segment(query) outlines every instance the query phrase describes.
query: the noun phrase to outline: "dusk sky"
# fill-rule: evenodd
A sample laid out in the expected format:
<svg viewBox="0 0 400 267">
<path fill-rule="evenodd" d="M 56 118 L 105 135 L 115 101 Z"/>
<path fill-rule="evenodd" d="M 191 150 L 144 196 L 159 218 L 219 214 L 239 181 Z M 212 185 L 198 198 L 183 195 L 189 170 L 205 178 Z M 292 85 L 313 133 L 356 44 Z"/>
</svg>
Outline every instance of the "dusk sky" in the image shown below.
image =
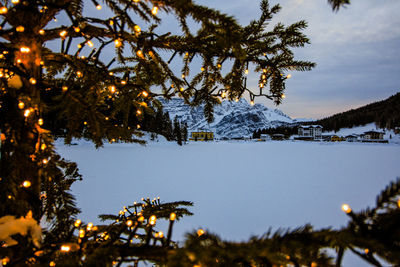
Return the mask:
<svg viewBox="0 0 400 267">
<path fill-rule="evenodd" d="M 270 0 L 270 6 L 280 3 L 282 10 L 274 18 L 270 24 L 270 29 L 279 22 L 289 25 L 302 19 L 308 21 L 308 27 L 305 31 L 306 35 L 310 38 L 311 44 L 295 50 L 295 59 L 311 61 L 317 63 L 316 68 L 308 72 L 292 72 L 292 78 L 287 81 L 284 102 L 278 108 L 293 118 L 312 118 L 316 119 L 325 117 L 373 102 L 385 99 L 400 91 L 400 17 L 398 13 L 400 9 L 400 0 L 352 0 L 350 5 L 341 9 L 337 12 L 333 12 L 326 0 Z M 240 24 L 247 25 L 252 19 L 258 19 L 261 12 L 259 6 L 260 0 L 193 0 L 197 3 L 217 9 L 236 18 Z M 163 32 L 175 31 L 180 27 L 175 23 L 168 19 L 157 28 Z M 258 76 L 250 72 L 247 85 L 249 89 L 258 89 Z M 266 98 L 257 98 L 255 103 L 261 103 L 275 109 L 274 103 Z M 92 3 L 88 2 L 90 13 L 94 14 L 98 13 Z M 159 17 L 173 17 L 173 14 L 166 15 L 160 12 Z M 101 14 L 106 16 L 106 9 L 102 9 Z M 193 33 L 197 29 L 193 25 Z"/>
<path fill-rule="evenodd" d="M 277 107 L 293 118 L 319 118 L 384 99 L 400 91 L 400 18 L 399 14 L 400 6 L 400 0 L 353 0 L 351 5 L 341 9 L 337 13 L 333 12 L 326 0 L 270 0 L 270 6 L 279 3 L 282 9 L 271 23 L 271 27 L 279 21 L 287 25 L 303 19 L 309 23 L 309 27 L 305 32 L 311 40 L 311 44 L 294 52 L 297 59 L 309 60 L 317 63 L 317 67 L 309 72 L 293 72 L 292 77 L 287 83 L 284 103 Z M 198 0 L 197 3 L 218 9 L 237 18 L 241 24 L 248 24 L 250 20 L 258 18 L 260 14 L 259 1 L 255 0 L 232 0 L 228 1 L 218 0 Z M 265 99 L 259 98 L 255 101 L 264 103 L 270 107 L 274 107 L 273 103 Z M 257 88 L 257 77 L 254 75 L 249 87 Z"/>
</svg>

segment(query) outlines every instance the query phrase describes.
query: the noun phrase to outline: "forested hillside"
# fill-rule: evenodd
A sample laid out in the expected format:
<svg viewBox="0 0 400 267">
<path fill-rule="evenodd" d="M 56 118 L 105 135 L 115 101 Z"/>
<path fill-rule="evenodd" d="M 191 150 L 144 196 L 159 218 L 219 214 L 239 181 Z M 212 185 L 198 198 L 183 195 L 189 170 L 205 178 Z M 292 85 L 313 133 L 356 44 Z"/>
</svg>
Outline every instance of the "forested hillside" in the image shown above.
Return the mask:
<svg viewBox="0 0 400 267">
<path fill-rule="evenodd" d="M 397 126 L 400 126 L 400 93 L 398 93 L 385 100 L 375 102 L 359 108 L 340 113 L 334 115 L 317 121 L 311 122 L 311 124 L 319 124 L 323 126 L 325 131 L 330 131 L 332 130 L 337 131 L 341 128 L 349 128 L 357 126 L 363 125 L 374 122 L 381 128 L 393 129 Z"/>
</svg>

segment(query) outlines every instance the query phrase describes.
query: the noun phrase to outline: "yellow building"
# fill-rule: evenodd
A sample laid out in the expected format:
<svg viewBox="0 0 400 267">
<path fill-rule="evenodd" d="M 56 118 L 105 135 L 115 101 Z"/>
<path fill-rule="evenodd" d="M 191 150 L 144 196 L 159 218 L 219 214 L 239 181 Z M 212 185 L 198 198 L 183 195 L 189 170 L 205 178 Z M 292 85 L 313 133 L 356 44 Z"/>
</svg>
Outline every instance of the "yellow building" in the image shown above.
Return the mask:
<svg viewBox="0 0 400 267">
<path fill-rule="evenodd" d="M 197 131 L 199 132 L 192 132 L 190 137 L 189 140 L 192 141 L 210 141 L 214 140 L 214 136 L 213 132 L 201 131 Z"/>
</svg>

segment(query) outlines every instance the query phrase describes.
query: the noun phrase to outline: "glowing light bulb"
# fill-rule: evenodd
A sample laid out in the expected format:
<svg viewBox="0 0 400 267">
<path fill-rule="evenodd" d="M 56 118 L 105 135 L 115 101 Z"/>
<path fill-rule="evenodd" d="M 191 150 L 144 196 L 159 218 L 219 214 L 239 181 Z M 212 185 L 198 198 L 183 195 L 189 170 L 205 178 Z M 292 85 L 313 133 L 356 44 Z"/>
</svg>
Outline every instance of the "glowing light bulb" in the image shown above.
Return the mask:
<svg viewBox="0 0 400 267">
<path fill-rule="evenodd" d="M 158 11 L 158 8 L 159 7 L 155 6 L 151 9 L 153 10 L 151 11 L 153 15 L 157 15 Z"/>
<path fill-rule="evenodd" d="M 99 10 L 103 9 L 101 8 L 103 7 L 99 4 L 95 7 Z"/>
<path fill-rule="evenodd" d="M 93 227 L 93 223 L 89 222 L 91 223 L 88 223 L 86 230 L 87 228 L 87 231 L 91 231 Z"/>
<path fill-rule="evenodd" d="M 29 53 L 30 52 L 30 48 L 28 47 L 21 47 L 20 50 L 21 53 Z"/>
<path fill-rule="evenodd" d="M 185 75 L 183 73 L 181 77 L 182 77 L 183 80 L 185 77 Z"/>
<path fill-rule="evenodd" d="M 246 76 L 249 72 L 249 70 L 247 68 L 245 71 Z"/>
<path fill-rule="evenodd" d="M 140 26 L 136 25 L 134 27 L 134 31 L 138 33 L 142 32 L 141 31 L 141 30 Z"/>
<path fill-rule="evenodd" d="M 287 95 L 283 94 L 282 93 L 281 98 L 285 99 L 283 98 L 286 98 L 286 96 Z"/>
<path fill-rule="evenodd" d="M 53 261 L 52 260 L 49 264 L 50 267 L 52 267 L 56 266 L 56 263 Z"/>
<path fill-rule="evenodd" d="M 137 112 L 135 112 L 139 115 L 143 113 L 142 112 L 141 110 L 137 110 Z"/>
<path fill-rule="evenodd" d="M 368 254 L 369 253 L 369 249 L 367 248 L 364 250 L 365 254 Z"/>
<path fill-rule="evenodd" d="M 30 187 L 31 186 L 31 182 L 27 180 L 23 182 L 22 186 L 26 188 Z"/>
<path fill-rule="evenodd" d="M 133 221 L 132 220 L 128 220 L 126 223 L 127 226 L 130 227 L 133 225 Z"/>
<path fill-rule="evenodd" d="M 38 123 L 41 127 L 44 123 L 44 122 L 42 118 L 41 117 L 38 121 Z"/>
<path fill-rule="evenodd" d="M 69 252 L 71 249 L 72 248 L 68 245 L 62 245 L 60 249 L 62 252 Z"/>
<path fill-rule="evenodd" d="M 146 97 L 149 95 L 147 91 L 143 91 L 142 94 L 145 98 Z"/>
<path fill-rule="evenodd" d="M 16 29 L 17 32 L 24 32 L 25 29 L 24 26 L 20 25 L 21 26 L 17 26 Z"/>
<path fill-rule="evenodd" d="M 14 4 L 17 4 L 21 1 L 17 0 L 12 0 L 11 2 Z"/>
<path fill-rule="evenodd" d="M 200 236 L 206 233 L 205 232 L 203 229 L 199 229 L 197 232 L 197 235 Z"/>
<path fill-rule="evenodd" d="M 93 47 L 94 45 L 92 41 L 90 39 L 88 42 L 87 40 L 87 45 L 88 43 L 89 47 Z"/>
<path fill-rule="evenodd" d="M 397 203 L 397 204 L 400 209 L 400 198 Z"/>
<path fill-rule="evenodd" d="M 164 234 L 161 230 L 159 233 L 158 231 L 158 236 L 159 238 L 163 238 L 164 236 Z"/>
<path fill-rule="evenodd" d="M 75 221 L 74 225 L 75 227 L 79 227 L 81 224 L 82 223 L 80 219 L 79 219 Z"/>
<path fill-rule="evenodd" d="M 217 67 L 220 68 L 223 66 L 221 64 L 217 64 Z"/>
<path fill-rule="evenodd" d="M 349 205 L 347 204 L 343 204 L 342 207 L 341 207 L 344 212 L 348 214 L 352 211 Z"/>
<path fill-rule="evenodd" d="M 24 112 L 24 116 L 27 117 L 30 115 L 31 111 L 28 109 L 27 108 Z"/>
<path fill-rule="evenodd" d="M 143 222 L 145 218 L 143 217 L 145 216 L 140 216 L 138 219 L 139 222 Z"/>
<path fill-rule="evenodd" d="M 201 68 L 202 73 L 205 69 L 204 67 L 201 67 Z"/>
<path fill-rule="evenodd" d="M 263 82 L 262 84 L 261 82 L 259 85 L 260 88 L 263 88 L 264 86 Z"/>
<path fill-rule="evenodd" d="M 184 90 L 183 86 L 182 88 L 181 86 L 180 91 L 183 92 Z"/>
<path fill-rule="evenodd" d="M 80 33 L 80 28 L 78 27 L 74 27 L 74 31 L 78 33 L 79 31 Z"/>
<path fill-rule="evenodd" d="M 83 76 L 82 72 L 78 71 L 77 70 L 76 74 L 78 77 L 82 77 Z"/>
<path fill-rule="evenodd" d="M 235 102 L 238 102 L 239 100 L 239 98 L 235 98 Z"/>
<path fill-rule="evenodd" d="M 4 6 L 0 8 L 0 14 L 6 14 L 8 11 L 7 7 Z"/>
<path fill-rule="evenodd" d="M 62 91 L 65 92 L 69 89 L 68 88 L 67 86 L 62 86 Z"/>
<path fill-rule="evenodd" d="M 43 164 L 47 164 L 48 162 L 48 160 L 47 159 L 43 159 L 42 162 Z"/>
<path fill-rule="evenodd" d="M 266 73 L 267 71 L 267 69 L 263 69 L 263 72 Z"/>
<path fill-rule="evenodd" d="M 41 145 L 41 150 L 45 150 L 46 149 L 46 145 L 44 144 Z"/>
<path fill-rule="evenodd" d="M 138 50 L 136 53 L 138 57 L 143 58 L 144 58 L 143 53 L 141 50 Z"/>
<path fill-rule="evenodd" d="M 288 79 L 290 79 L 292 75 L 290 74 L 289 74 L 285 77 Z"/>
<path fill-rule="evenodd" d="M 109 72 L 109 75 L 112 76 L 115 74 L 113 72 Z"/>
<path fill-rule="evenodd" d="M 35 78 L 31 78 L 30 77 L 29 82 L 34 85 L 34 84 L 38 83 L 37 82 Z"/>
<path fill-rule="evenodd" d="M 116 87 L 113 85 L 109 87 L 109 90 L 113 95 L 116 91 Z"/>
<path fill-rule="evenodd" d="M 156 219 L 157 219 L 155 215 L 152 215 L 149 219 L 149 224 L 151 225 L 155 225 L 156 221 Z"/>
<path fill-rule="evenodd" d="M 122 41 L 121 43 L 120 39 L 116 39 L 114 42 L 116 48 L 117 46 L 117 48 L 122 46 Z"/>
<path fill-rule="evenodd" d="M 251 100 L 250 102 L 251 106 L 254 106 L 255 105 L 254 100 Z"/>
<path fill-rule="evenodd" d="M 22 109 L 26 106 L 25 105 L 23 102 L 19 102 L 18 105 L 19 108 Z"/>
<path fill-rule="evenodd" d="M 114 25 L 114 21 L 112 20 L 110 20 L 109 23 L 110 26 L 113 26 Z"/>
<path fill-rule="evenodd" d="M 40 35 L 44 35 L 45 34 L 45 30 L 44 29 L 40 29 L 39 32 Z"/>
<path fill-rule="evenodd" d="M 67 34 L 67 32 L 68 31 L 64 30 L 62 31 L 61 31 L 59 35 L 60 35 L 61 38 L 65 38 Z"/>
<path fill-rule="evenodd" d="M 176 219 L 176 213 L 172 212 L 170 215 L 170 220 L 173 221 Z"/>
</svg>

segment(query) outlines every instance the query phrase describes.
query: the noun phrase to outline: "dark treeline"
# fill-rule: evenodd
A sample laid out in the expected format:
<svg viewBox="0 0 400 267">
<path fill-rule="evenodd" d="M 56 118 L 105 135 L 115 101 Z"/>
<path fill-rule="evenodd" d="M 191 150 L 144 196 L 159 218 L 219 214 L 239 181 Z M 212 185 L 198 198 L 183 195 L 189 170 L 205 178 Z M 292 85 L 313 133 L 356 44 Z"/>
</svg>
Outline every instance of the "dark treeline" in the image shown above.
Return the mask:
<svg viewBox="0 0 400 267">
<path fill-rule="evenodd" d="M 323 131 L 330 131 L 332 130 L 337 131 L 342 128 L 350 128 L 374 122 L 378 127 L 382 128 L 393 129 L 396 127 L 400 126 L 400 93 L 398 93 L 385 100 L 375 102 L 359 108 L 336 114 L 332 116 L 323 119 L 308 123 L 309 124 L 318 124 L 324 127 Z"/>
<path fill-rule="evenodd" d="M 289 138 L 292 135 L 294 135 L 298 133 L 298 129 L 297 128 L 298 124 L 289 124 L 291 125 L 277 127 L 275 128 L 271 128 L 259 129 L 253 132 L 253 138 L 256 139 L 260 138 L 260 135 L 263 134 L 268 134 L 272 136 L 272 135 L 277 134 L 281 134 L 285 135 L 285 138 Z"/>
</svg>

